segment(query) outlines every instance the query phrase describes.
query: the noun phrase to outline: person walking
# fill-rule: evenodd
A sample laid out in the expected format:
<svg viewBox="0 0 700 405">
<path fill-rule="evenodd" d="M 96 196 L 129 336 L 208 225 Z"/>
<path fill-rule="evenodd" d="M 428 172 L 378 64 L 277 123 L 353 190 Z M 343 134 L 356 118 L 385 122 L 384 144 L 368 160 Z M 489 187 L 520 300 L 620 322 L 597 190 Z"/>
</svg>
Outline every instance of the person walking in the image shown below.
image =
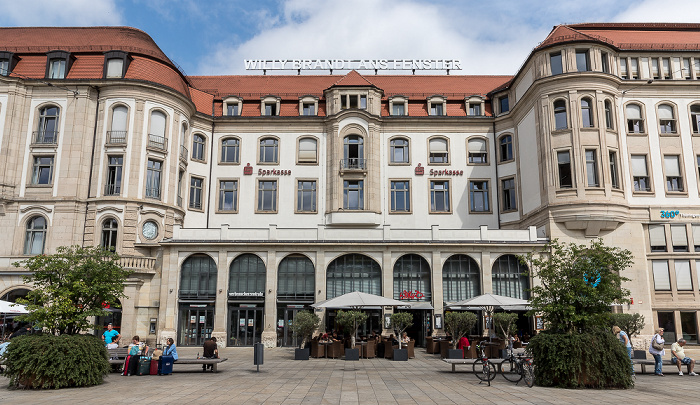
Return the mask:
<svg viewBox="0 0 700 405">
<path fill-rule="evenodd" d="M 613 326 L 613 332 L 625 347 L 627 351 L 631 366 L 631 374 L 633 375 L 635 374 L 634 369 L 634 365 L 632 361 L 632 346 L 629 337 L 626 332 L 621 330 L 620 326 Z"/>
<path fill-rule="evenodd" d="M 662 372 L 662 358 L 665 354 L 664 345 L 665 341 L 663 338 L 664 328 L 657 328 L 656 332 L 651 341 L 649 348 L 649 353 L 654 357 L 655 363 L 655 370 L 654 374 L 658 376 L 664 376 Z"/>
</svg>

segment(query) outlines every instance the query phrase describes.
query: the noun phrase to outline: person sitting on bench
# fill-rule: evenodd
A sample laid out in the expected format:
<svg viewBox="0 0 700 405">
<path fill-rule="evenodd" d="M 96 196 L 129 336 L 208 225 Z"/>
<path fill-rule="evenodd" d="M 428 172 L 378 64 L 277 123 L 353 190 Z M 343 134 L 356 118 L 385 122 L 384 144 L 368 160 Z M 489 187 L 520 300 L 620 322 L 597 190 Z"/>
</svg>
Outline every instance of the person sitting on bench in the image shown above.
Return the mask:
<svg viewBox="0 0 700 405">
<path fill-rule="evenodd" d="M 203 348 L 203 358 L 207 358 L 212 359 L 219 358 L 218 353 L 218 348 L 216 342 L 216 337 L 212 337 L 204 343 Z M 213 373 L 214 364 L 204 364 L 202 367 L 204 372 L 206 372 L 207 368 L 211 369 Z"/>
<path fill-rule="evenodd" d="M 680 338 L 677 342 L 672 344 L 671 349 L 672 353 L 672 357 L 671 362 L 677 365 L 679 371 L 679 375 L 683 376 L 683 372 L 681 368 L 681 364 L 689 365 L 689 375 L 694 376 L 698 375 L 694 371 L 694 367 L 695 363 L 694 359 L 685 356 L 684 351 L 684 347 L 686 343 L 686 339 Z"/>
</svg>

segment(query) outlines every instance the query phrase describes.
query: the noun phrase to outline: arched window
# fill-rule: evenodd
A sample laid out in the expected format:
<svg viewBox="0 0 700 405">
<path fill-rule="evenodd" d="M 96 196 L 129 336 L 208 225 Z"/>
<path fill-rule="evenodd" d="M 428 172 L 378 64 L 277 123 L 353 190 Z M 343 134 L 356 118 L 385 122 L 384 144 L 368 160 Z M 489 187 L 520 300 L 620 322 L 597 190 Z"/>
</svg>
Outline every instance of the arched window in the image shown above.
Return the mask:
<svg viewBox="0 0 700 405">
<path fill-rule="evenodd" d="M 222 140 L 221 158 L 221 162 L 230 163 L 239 163 L 240 141 L 235 138 L 230 138 Z"/>
<path fill-rule="evenodd" d="M 327 299 L 331 299 L 346 293 L 357 291 L 378 295 L 382 295 L 381 288 L 381 269 L 378 263 L 369 257 L 361 254 L 347 254 L 337 258 L 330 263 L 327 270 Z"/>
<path fill-rule="evenodd" d="M 193 160 L 204 160 L 205 150 L 205 139 L 201 134 L 196 134 L 193 136 L 192 157 Z"/>
<path fill-rule="evenodd" d="M 38 255 L 43 253 L 45 245 L 47 226 L 45 218 L 40 216 L 35 216 L 28 221 L 26 229 L 26 234 L 24 250 L 24 255 Z"/>
<path fill-rule="evenodd" d="M 460 254 L 449 257 L 443 266 L 443 293 L 444 301 L 453 302 L 457 302 L 471 298 L 480 294 L 480 270 L 478 265 L 474 259 L 466 255 Z"/>
<path fill-rule="evenodd" d="M 500 161 L 503 162 L 513 160 L 513 154 L 512 135 L 505 135 L 500 138 L 499 144 L 500 156 Z"/>
<path fill-rule="evenodd" d="M 297 301 L 305 301 L 314 302 L 315 280 L 315 269 L 313 264 L 308 257 L 301 255 L 291 255 L 284 258 L 279 265 L 278 274 L 278 283 L 277 296 L 278 300 Z"/>
<path fill-rule="evenodd" d="M 488 164 L 488 159 L 487 144 L 485 139 L 479 138 L 473 138 L 468 140 L 468 163 L 473 164 Z"/>
<path fill-rule="evenodd" d="M 343 169 L 364 169 L 365 165 L 363 145 L 363 138 L 358 135 L 349 135 L 344 138 L 344 158 Z"/>
<path fill-rule="evenodd" d="M 116 251 L 117 246 L 118 226 L 116 219 L 110 218 L 103 221 L 102 227 L 101 246 L 112 251 Z"/>
<path fill-rule="evenodd" d="M 212 299 L 216 297 L 217 267 L 215 262 L 210 256 L 202 254 L 197 254 L 187 258 L 182 264 L 181 273 L 181 280 L 179 294 L 179 298 L 185 298 Z"/>
<path fill-rule="evenodd" d="M 127 127 L 128 111 L 127 106 L 119 105 L 113 108 L 112 113 L 111 130 L 107 132 L 108 138 L 108 143 L 113 144 L 121 144 L 126 143 Z"/>
<path fill-rule="evenodd" d="M 662 104 L 658 106 L 658 114 L 660 133 L 676 133 L 676 122 L 674 110 L 673 106 L 668 104 Z"/>
<path fill-rule="evenodd" d="M 253 254 L 242 254 L 234 259 L 230 266 L 229 277 L 229 293 L 264 293 L 266 281 L 266 268 L 264 262 L 257 256 Z"/>
<path fill-rule="evenodd" d="M 613 129 L 613 125 L 612 106 L 610 100 L 605 100 L 604 104 L 605 114 L 606 128 L 609 129 Z"/>
<path fill-rule="evenodd" d="M 148 146 L 153 147 L 164 150 L 168 149 L 167 148 L 167 141 L 165 137 L 166 125 L 166 116 L 163 112 L 155 110 L 151 112 L 151 119 L 150 123 L 149 132 Z"/>
<path fill-rule="evenodd" d="M 278 163 L 278 159 L 279 143 L 277 139 L 273 138 L 264 138 L 260 140 L 259 163 Z"/>
<path fill-rule="evenodd" d="M 307 137 L 299 139 L 298 148 L 298 163 L 317 163 L 317 139 Z"/>
<path fill-rule="evenodd" d="M 700 133 L 700 105 L 694 105 L 690 107 L 691 115 L 691 119 L 692 129 L 693 133 Z"/>
<path fill-rule="evenodd" d="M 526 266 L 520 263 L 516 256 L 508 254 L 499 257 L 495 262 L 492 268 L 492 284 L 494 294 L 521 299 L 529 299 L 529 277 L 527 274 L 528 270 Z"/>
<path fill-rule="evenodd" d="M 186 145 L 186 141 L 188 126 L 186 122 L 182 122 L 181 127 L 181 132 L 180 136 L 181 144 L 182 146 Z"/>
<path fill-rule="evenodd" d="M 409 143 L 407 139 L 403 138 L 395 138 L 390 141 L 390 163 L 409 163 Z"/>
<path fill-rule="evenodd" d="M 627 124 L 627 131 L 630 133 L 645 133 L 644 121 L 642 116 L 641 107 L 636 104 L 628 104 L 625 109 Z"/>
<path fill-rule="evenodd" d="M 446 138 L 431 138 L 429 141 L 429 163 L 449 163 L 448 143 Z"/>
<path fill-rule="evenodd" d="M 55 106 L 48 106 L 40 109 L 39 126 L 35 135 L 34 140 L 35 143 L 44 144 L 53 144 L 57 143 L 59 124 L 59 119 L 60 109 Z"/>
<path fill-rule="evenodd" d="M 556 130 L 568 129 L 567 121 L 567 117 L 566 102 L 563 100 L 558 100 L 554 102 L 555 131 Z"/>
<path fill-rule="evenodd" d="M 581 112 L 582 126 L 585 128 L 594 127 L 593 121 L 592 110 L 592 103 L 590 98 L 581 98 Z"/>
<path fill-rule="evenodd" d="M 418 254 L 408 254 L 400 257 L 394 265 L 393 276 L 393 291 L 394 299 L 401 299 L 415 301 L 431 301 L 431 273 L 430 268 L 426 260 Z"/>
</svg>

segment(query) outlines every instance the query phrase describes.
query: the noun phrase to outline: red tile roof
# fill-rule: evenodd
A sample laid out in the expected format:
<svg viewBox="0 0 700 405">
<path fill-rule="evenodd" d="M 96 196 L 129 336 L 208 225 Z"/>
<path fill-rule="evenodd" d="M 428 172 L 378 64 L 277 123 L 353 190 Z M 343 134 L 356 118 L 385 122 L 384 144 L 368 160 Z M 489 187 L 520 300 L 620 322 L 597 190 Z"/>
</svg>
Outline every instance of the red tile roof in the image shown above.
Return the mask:
<svg viewBox="0 0 700 405">
<path fill-rule="evenodd" d="M 208 115 L 212 115 L 212 109 L 214 98 L 213 94 L 206 93 L 194 88 L 190 88 L 190 95 L 192 100 L 195 105 L 197 112 L 202 113 Z"/>
<path fill-rule="evenodd" d="M 579 41 L 593 41 L 606 43 L 620 50 L 700 50 L 700 24 L 645 23 L 587 23 L 583 24 L 576 24 L 555 26 L 548 36 L 536 49 L 539 49 L 563 43 Z"/>
<path fill-rule="evenodd" d="M 358 87 L 369 86 L 376 87 L 363 76 L 355 70 L 353 70 L 334 83 L 332 87 Z"/>
</svg>

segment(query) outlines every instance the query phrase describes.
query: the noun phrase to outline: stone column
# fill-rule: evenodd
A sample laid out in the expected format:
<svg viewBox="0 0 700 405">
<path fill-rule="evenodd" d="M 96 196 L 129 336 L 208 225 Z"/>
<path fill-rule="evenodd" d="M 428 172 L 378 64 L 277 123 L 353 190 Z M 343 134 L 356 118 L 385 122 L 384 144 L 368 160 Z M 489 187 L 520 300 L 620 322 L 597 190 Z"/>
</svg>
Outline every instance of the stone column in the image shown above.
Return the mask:
<svg viewBox="0 0 700 405">
<path fill-rule="evenodd" d="M 433 251 L 431 260 L 432 262 L 431 268 L 432 270 L 431 274 L 432 276 L 431 280 L 432 288 L 432 304 L 434 308 L 433 314 L 438 314 L 443 316 L 443 329 L 437 330 L 435 329 L 434 320 L 434 316 L 430 320 L 431 328 L 433 335 L 444 335 L 444 296 L 442 278 L 442 270 L 441 251 Z"/>
<path fill-rule="evenodd" d="M 480 259 L 481 275 L 482 290 L 482 294 L 493 293 L 492 273 L 491 260 L 491 255 L 489 251 L 482 251 Z M 488 335 L 488 329 L 484 328 L 482 332 Z M 482 326 L 486 326 L 485 324 Z"/>
<path fill-rule="evenodd" d="M 158 329 L 157 342 L 164 342 L 167 338 L 171 338 L 177 342 L 177 320 L 178 308 L 177 295 L 179 267 L 177 250 L 165 247 L 161 262 L 160 306 L 158 317 Z"/>
<path fill-rule="evenodd" d="M 214 325 L 212 337 L 216 337 L 218 347 L 227 347 L 227 318 L 228 278 L 227 253 L 225 249 L 218 250 L 217 267 L 217 281 L 215 305 Z"/>
<path fill-rule="evenodd" d="M 392 258 L 391 251 L 387 249 L 383 252 L 382 257 L 381 269 L 382 271 L 382 296 L 393 299 L 394 298 L 393 273 Z M 390 329 L 386 329 L 384 319 L 387 314 L 391 315 L 393 313 L 393 309 L 387 310 L 385 306 L 382 311 L 382 334 L 387 335 L 394 332 Z"/>
<path fill-rule="evenodd" d="M 137 323 L 136 303 L 138 299 L 138 288 L 140 284 L 140 280 L 130 279 L 125 282 L 124 292 L 126 296 L 122 301 L 122 327 L 120 333 L 124 342 L 131 342 L 131 337 L 139 333 L 140 329 Z"/>
<path fill-rule="evenodd" d="M 277 346 L 276 317 L 276 302 L 277 280 L 277 260 L 275 251 L 271 250 L 267 252 L 266 281 L 266 287 L 267 291 L 264 291 L 265 296 L 264 313 L 263 330 L 261 339 L 265 347 L 271 348 Z"/>
</svg>

